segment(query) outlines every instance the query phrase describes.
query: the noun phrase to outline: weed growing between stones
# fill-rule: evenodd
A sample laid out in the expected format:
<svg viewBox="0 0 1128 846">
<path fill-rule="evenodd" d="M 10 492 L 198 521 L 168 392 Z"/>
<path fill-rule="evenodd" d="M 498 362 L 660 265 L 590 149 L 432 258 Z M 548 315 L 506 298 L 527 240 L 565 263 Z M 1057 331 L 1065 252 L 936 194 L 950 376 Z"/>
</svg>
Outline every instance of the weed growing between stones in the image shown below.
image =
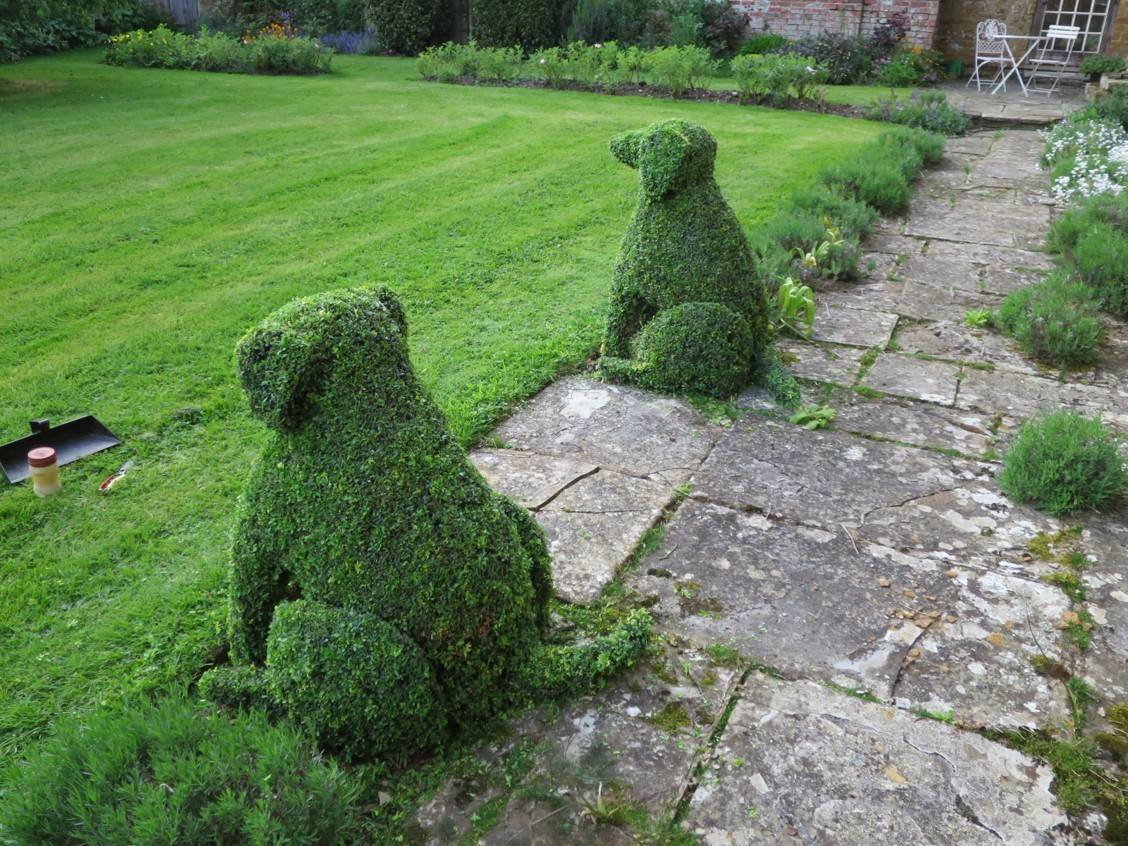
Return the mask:
<svg viewBox="0 0 1128 846">
<path fill-rule="evenodd" d="M 1058 411 L 1043 414 L 1024 423 L 1004 458 L 1004 467 L 998 478 L 999 485 L 1008 496 L 1054 515 L 1069 513 L 1084 509 L 1095 509 L 1111 504 L 1128 489 L 1128 469 L 1119 451 L 1119 438 L 1104 427 L 1099 418 L 1089 418 L 1074 412 Z"/>
</svg>

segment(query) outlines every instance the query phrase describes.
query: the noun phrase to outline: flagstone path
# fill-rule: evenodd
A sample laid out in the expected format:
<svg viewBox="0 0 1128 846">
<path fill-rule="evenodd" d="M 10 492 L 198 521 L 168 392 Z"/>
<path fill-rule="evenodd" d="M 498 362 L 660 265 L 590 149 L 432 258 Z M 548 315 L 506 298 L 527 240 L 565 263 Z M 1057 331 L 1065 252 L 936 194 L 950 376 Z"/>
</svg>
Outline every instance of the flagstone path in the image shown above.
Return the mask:
<svg viewBox="0 0 1128 846">
<path fill-rule="evenodd" d="M 965 310 L 996 307 L 1006 293 L 1037 279 L 1051 264 L 1038 249 L 1052 215 L 1035 132 L 1013 130 L 952 140 L 943 164 L 923 176 L 907 217 L 886 222 L 867 244 L 873 269 L 866 280 L 820 293 L 813 342 L 782 341 L 780 350 L 803 383 L 804 400 L 838 409 L 832 427 L 814 432 L 793 424 L 759 389 L 744 394 L 732 424 L 714 424 L 684 402 L 576 376 L 549 387 L 495 431 L 496 447 L 471 456 L 494 487 L 532 510 L 549 535 L 559 595 L 572 602 L 589 603 L 616 577 L 654 616 L 666 652 L 603 693 L 527 717 L 507 742 L 482 750 L 482 775 L 446 785 L 419 813 L 411 830 L 417 842 L 514 844 L 633 843 L 672 819 L 707 846 L 758 844 L 1037 844 L 1088 842 L 1056 804 L 1049 767 L 984 737 L 976 728 L 1067 731 L 1070 715 L 1064 684 L 1036 672 L 1032 659 L 1045 655 L 1093 685 L 1104 705 L 1128 699 L 1128 513 L 1081 516 L 1081 530 L 1009 501 L 996 486 L 997 457 L 1020 422 L 1043 406 L 1058 405 L 1101 415 L 1128 432 L 1128 329 L 1114 324 L 1103 364 L 1065 379 L 1030 362 L 1002 336 L 964 324 Z M 1090 649 L 1081 651 L 1064 631 L 1080 609 L 1046 578 L 1066 551 L 1087 555 L 1085 607 L 1095 621 Z M 662 537 L 639 561 L 630 556 L 656 524 Z M 516 781 L 502 777 L 518 754 L 529 758 Z"/>
</svg>

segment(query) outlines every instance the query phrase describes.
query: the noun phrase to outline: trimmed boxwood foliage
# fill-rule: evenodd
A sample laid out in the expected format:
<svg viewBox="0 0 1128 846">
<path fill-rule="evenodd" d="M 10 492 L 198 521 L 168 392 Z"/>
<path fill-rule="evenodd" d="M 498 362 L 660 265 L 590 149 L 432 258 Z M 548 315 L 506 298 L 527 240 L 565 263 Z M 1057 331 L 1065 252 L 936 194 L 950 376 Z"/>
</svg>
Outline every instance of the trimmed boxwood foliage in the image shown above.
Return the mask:
<svg viewBox="0 0 1128 846">
<path fill-rule="evenodd" d="M 428 46 L 435 29 L 440 9 L 440 0 L 367 0 L 367 19 L 374 29 L 381 46 L 395 53 L 415 55 Z"/>
<path fill-rule="evenodd" d="M 732 393 L 762 365 L 770 336 L 764 289 L 757 281 L 752 253 L 738 220 L 722 196 L 713 174 L 717 143 L 704 128 L 679 120 L 668 120 L 612 138 L 611 149 L 616 158 L 639 171 L 640 185 L 637 207 L 624 241 L 614 277 L 600 365 L 607 378 L 670 389 L 724 396 Z M 674 360 L 668 356 L 676 351 L 697 356 L 692 360 Z M 662 317 L 665 312 L 677 308 L 676 314 Z M 689 338 L 695 330 L 701 338 Z"/>
<path fill-rule="evenodd" d="M 1106 334 L 1105 328 L 1098 315 L 1094 292 L 1088 286 L 1070 280 L 1067 274 L 1057 272 L 1043 281 L 1012 292 L 1000 306 L 997 318 L 998 326 L 1013 336 L 1027 353 L 1038 360 L 1064 367 L 1089 365 L 1095 362 Z"/>
<path fill-rule="evenodd" d="M 4 774 L 0 810 L 0 840 L 21 846 L 128 846 L 135 844 L 177 844 L 183 846 L 298 843 L 322 846 L 359 842 L 363 807 L 360 784 L 333 762 L 321 757 L 312 742 L 288 725 L 272 725 L 262 713 L 237 714 L 230 717 L 206 714 L 179 696 L 160 701 L 101 710 L 82 718 L 61 718 L 53 735 L 35 746 L 28 761 L 12 764 Z"/>
<path fill-rule="evenodd" d="M 456 730 L 485 723 L 511 702 L 532 695 L 583 688 L 628 663 L 646 644 L 649 618 L 644 612 L 627 620 L 602 661 L 590 662 L 587 652 L 543 646 L 552 583 L 549 557 L 542 531 L 528 512 L 491 490 L 450 435 L 440 411 L 416 379 L 407 355 L 405 315 L 391 291 L 338 290 L 289 303 L 251 332 L 238 345 L 238 372 L 254 413 L 275 430 L 249 480 L 236 521 L 231 574 L 230 647 L 235 663 L 265 665 L 270 690 L 293 719 L 307 726 L 324 745 L 357 757 L 401 758 L 434 745 L 443 735 L 444 721 Z M 528 670 L 537 665 L 554 668 L 555 678 Z M 522 689 L 531 677 L 544 683 L 538 690 Z M 214 684 L 222 697 L 232 692 L 229 686 Z"/>
<path fill-rule="evenodd" d="M 556 45 L 561 41 L 565 24 L 565 4 L 560 0 L 472 0 L 472 36 L 481 46 L 508 47 L 519 45 L 527 52 Z"/>
<path fill-rule="evenodd" d="M 1023 424 L 1013 444 L 1004 457 L 1004 467 L 998 479 L 1000 487 L 1008 496 L 1051 514 L 1063 514 L 1085 509 L 1097 509 L 1112 503 L 1128 490 L 1128 470 L 1119 449 L 1119 440 L 1115 434 L 1105 428 L 1099 418 L 1089 418 L 1074 412 L 1059 411 L 1044 414 Z"/>
</svg>

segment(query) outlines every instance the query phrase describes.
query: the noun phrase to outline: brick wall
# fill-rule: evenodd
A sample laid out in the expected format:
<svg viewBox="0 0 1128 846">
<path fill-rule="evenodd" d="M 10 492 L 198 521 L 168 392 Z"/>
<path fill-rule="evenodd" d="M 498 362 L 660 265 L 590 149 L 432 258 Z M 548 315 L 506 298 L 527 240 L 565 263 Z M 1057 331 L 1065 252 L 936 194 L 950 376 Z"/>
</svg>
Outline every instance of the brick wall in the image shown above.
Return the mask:
<svg viewBox="0 0 1128 846">
<path fill-rule="evenodd" d="M 934 43 L 940 0 L 843 0 L 837 3 L 824 0 L 734 0 L 734 4 L 749 15 L 751 32 L 769 31 L 792 38 L 829 32 L 853 35 L 868 35 L 881 22 L 896 12 L 908 13 L 910 25 L 908 39 L 910 43 L 929 46 Z"/>
</svg>

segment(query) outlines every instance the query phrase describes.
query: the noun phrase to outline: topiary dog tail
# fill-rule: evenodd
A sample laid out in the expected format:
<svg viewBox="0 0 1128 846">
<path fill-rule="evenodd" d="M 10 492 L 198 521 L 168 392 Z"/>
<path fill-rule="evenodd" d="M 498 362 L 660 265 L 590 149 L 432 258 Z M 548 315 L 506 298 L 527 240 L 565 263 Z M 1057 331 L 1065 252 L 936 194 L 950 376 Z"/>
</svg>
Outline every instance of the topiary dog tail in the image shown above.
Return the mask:
<svg viewBox="0 0 1128 846">
<path fill-rule="evenodd" d="M 769 346 L 763 353 L 757 369 L 756 382 L 766 388 L 776 402 L 787 408 L 797 408 L 800 402 L 800 394 L 798 384 L 782 362 L 774 349 Z"/>
<path fill-rule="evenodd" d="M 561 646 L 543 646 L 534 656 L 524 671 L 524 690 L 536 700 L 557 698 L 585 692 L 594 688 L 601 682 L 632 666 L 645 651 L 650 641 L 652 619 L 646 611 L 639 609 L 631 612 L 611 633 L 582 644 Z"/>
</svg>

